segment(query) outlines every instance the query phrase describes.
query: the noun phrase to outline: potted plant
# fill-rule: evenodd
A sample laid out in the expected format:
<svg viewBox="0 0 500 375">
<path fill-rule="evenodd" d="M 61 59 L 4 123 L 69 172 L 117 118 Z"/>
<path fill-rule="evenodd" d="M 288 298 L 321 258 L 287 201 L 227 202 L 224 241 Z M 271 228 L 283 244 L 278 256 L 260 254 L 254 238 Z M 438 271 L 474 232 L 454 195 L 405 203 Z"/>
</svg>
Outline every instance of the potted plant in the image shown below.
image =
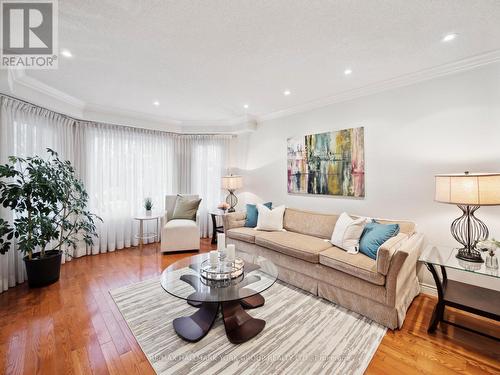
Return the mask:
<svg viewBox="0 0 500 375">
<path fill-rule="evenodd" d="M 14 212 L 14 219 L 10 222 L 0 218 L 0 253 L 3 254 L 8 251 L 14 238 L 19 251 L 23 252 L 29 287 L 45 286 L 59 280 L 62 253 L 69 248 L 75 248 L 81 240 L 88 246 L 93 244 L 93 238 L 97 237 L 94 219 L 102 220 L 87 210 L 88 195 L 81 181 L 76 177 L 75 172 L 69 161 L 62 161 L 54 150 L 46 149 L 49 155 L 46 160 L 37 156 L 25 158 L 10 156 L 6 165 L 0 165 L 0 204 Z"/>
<path fill-rule="evenodd" d="M 153 205 L 152 198 L 148 197 L 144 199 L 144 207 L 146 211 L 146 215 L 150 216 L 152 212 Z"/>
</svg>

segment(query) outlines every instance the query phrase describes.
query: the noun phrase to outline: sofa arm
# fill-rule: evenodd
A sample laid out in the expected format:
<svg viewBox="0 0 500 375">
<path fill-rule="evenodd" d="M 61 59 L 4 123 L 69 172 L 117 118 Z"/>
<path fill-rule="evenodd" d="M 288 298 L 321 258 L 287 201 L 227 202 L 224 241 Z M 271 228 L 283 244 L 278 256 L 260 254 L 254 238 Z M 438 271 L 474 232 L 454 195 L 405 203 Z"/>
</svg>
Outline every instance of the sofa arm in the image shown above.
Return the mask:
<svg viewBox="0 0 500 375">
<path fill-rule="evenodd" d="M 387 275 L 391 261 L 392 257 L 401 247 L 408 238 L 408 235 L 403 233 L 398 233 L 396 236 L 392 237 L 382 244 L 378 250 L 377 255 L 376 261 L 377 265 L 377 272 L 383 275 Z"/>
<path fill-rule="evenodd" d="M 223 215 L 223 222 L 224 230 L 225 232 L 230 229 L 244 226 L 246 217 L 246 212 L 232 212 L 234 213 L 230 213 Z"/>
<path fill-rule="evenodd" d="M 406 284 L 408 280 L 413 280 L 417 278 L 417 273 L 416 269 L 418 260 L 422 251 L 424 239 L 423 233 L 416 233 L 403 243 L 396 253 L 392 257 L 386 278 L 387 302 L 390 306 L 395 306 L 397 298 Z"/>
</svg>

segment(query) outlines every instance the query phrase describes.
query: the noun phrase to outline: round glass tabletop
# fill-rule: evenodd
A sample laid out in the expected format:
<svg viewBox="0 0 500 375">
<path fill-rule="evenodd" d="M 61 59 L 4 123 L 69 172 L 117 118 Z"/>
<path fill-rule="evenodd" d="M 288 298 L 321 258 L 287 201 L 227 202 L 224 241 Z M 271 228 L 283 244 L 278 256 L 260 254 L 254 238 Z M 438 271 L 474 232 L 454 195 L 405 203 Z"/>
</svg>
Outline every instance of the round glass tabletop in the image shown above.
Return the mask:
<svg viewBox="0 0 500 375">
<path fill-rule="evenodd" d="M 237 252 L 237 257 L 244 261 L 244 269 L 242 275 L 227 282 L 217 282 L 207 279 L 200 274 L 200 269 L 203 262 L 209 260 L 209 254 L 205 253 L 182 259 L 172 264 L 163 271 L 161 277 L 161 285 L 168 293 L 176 297 L 190 301 L 197 302 L 227 302 L 247 298 L 263 292 L 274 284 L 278 276 L 278 271 L 276 266 L 270 261 L 263 257 L 241 252 Z"/>
</svg>

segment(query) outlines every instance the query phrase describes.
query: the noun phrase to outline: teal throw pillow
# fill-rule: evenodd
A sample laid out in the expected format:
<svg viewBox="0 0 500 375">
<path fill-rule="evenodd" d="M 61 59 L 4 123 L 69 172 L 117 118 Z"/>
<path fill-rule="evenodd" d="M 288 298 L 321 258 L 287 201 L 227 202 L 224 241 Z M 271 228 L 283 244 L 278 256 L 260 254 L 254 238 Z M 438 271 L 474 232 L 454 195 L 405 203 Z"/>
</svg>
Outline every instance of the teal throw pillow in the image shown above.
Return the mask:
<svg viewBox="0 0 500 375">
<path fill-rule="evenodd" d="M 377 256 L 377 252 L 380 246 L 390 238 L 397 235 L 400 229 L 399 224 L 381 224 L 374 220 L 372 222 L 367 224 L 364 229 L 360 239 L 359 247 L 359 251 L 364 254 L 373 259 L 376 260 Z"/>
</svg>

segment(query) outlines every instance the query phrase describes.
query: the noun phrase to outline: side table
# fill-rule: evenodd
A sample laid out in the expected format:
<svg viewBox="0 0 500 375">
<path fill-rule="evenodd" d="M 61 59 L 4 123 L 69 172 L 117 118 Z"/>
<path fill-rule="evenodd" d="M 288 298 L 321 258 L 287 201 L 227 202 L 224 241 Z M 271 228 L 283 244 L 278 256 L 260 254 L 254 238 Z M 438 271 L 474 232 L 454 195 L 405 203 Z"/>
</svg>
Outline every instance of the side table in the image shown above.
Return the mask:
<svg viewBox="0 0 500 375">
<path fill-rule="evenodd" d="M 448 306 L 477 315 L 485 317 L 496 321 L 500 321 L 500 291 L 489 289 L 466 283 L 448 279 L 447 274 L 447 269 L 452 269 L 465 272 L 469 272 L 495 278 L 499 278 L 499 270 L 486 267 L 485 263 L 476 263 L 464 261 L 456 258 L 457 249 L 437 246 L 428 246 L 421 255 L 419 261 L 423 262 L 431 273 L 435 281 L 438 294 L 438 302 L 434 309 L 428 328 L 429 333 L 435 332 L 439 323 L 446 323 L 490 338 L 499 342 L 499 338 L 447 320 L 444 317 L 445 306 Z M 438 266 L 440 270 L 441 278 L 438 273 Z"/>
<path fill-rule="evenodd" d="M 220 233 L 224 233 L 224 230 L 223 225 L 218 225 L 217 223 L 217 219 L 218 217 L 222 217 L 226 212 L 221 210 L 213 210 L 209 212 L 211 216 L 212 224 L 212 238 L 211 243 L 216 245 L 217 241 L 217 234 Z"/>
<path fill-rule="evenodd" d="M 134 219 L 139 221 L 139 234 L 134 237 L 139 239 L 139 246 L 142 247 L 144 243 L 144 240 L 154 238 L 158 241 L 159 239 L 159 232 L 160 220 L 163 215 L 162 213 L 157 212 L 149 214 L 144 213 L 135 216 Z M 156 232 L 148 232 L 144 233 L 144 221 L 156 220 Z"/>
</svg>

